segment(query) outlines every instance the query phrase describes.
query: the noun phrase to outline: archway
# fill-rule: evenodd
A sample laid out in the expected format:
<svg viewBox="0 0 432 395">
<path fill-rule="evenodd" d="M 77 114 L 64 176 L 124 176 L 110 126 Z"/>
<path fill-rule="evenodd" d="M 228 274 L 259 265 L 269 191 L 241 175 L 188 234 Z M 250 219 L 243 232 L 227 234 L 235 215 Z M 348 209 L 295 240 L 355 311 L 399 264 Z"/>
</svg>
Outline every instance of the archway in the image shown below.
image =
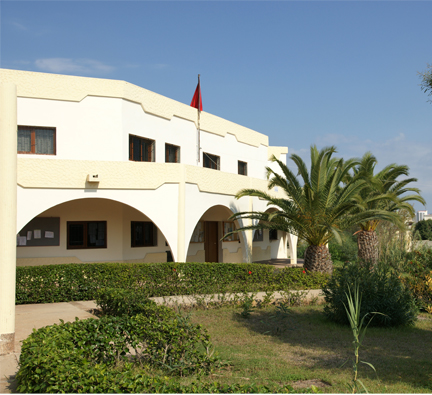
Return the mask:
<svg viewBox="0 0 432 395">
<path fill-rule="evenodd" d="M 81 198 L 67 201 L 56 205 L 44 211 L 33 218 L 19 231 L 17 239 L 19 245 L 17 249 L 17 265 L 29 265 L 67 263 L 96 262 L 164 262 L 172 259 L 173 255 L 168 241 L 158 225 L 147 215 L 133 207 L 119 201 L 103 198 Z"/>
<path fill-rule="evenodd" d="M 216 205 L 207 209 L 201 216 L 195 224 L 195 227 L 189 236 L 189 242 L 186 260 L 196 262 L 226 262 L 237 263 L 246 261 L 246 249 L 244 232 L 239 232 L 223 240 L 221 240 L 224 235 L 231 231 L 241 227 L 240 221 L 233 221 L 228 218 L 234 213 L 231 209 L 223 205 Z"/>
</svg>

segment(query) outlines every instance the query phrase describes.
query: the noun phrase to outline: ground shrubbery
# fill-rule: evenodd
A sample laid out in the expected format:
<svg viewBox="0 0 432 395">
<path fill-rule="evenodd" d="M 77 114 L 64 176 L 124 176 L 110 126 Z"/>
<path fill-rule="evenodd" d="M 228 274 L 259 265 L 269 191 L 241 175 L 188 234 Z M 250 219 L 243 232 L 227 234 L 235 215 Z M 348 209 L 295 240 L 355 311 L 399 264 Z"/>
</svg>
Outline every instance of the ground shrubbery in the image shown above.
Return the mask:
<svg viewBox="0 0 432 395">
<path fill-rule="evenodd" d="M 413 295 L 396 273 L 385 267 L 372 268 L 367 265 L 360 265 L 356 262 L 347 264 L 342 268 L 335 272 L 323 289 L 325 297 L 326 305 L 324 311 L 327 317 L 336 322 L 343 324 L 348 324 L 347 314 L 346 310 L 348 289 L 354 289 L 357 283 L 362 296 L 361 307 L 361 317 L 369 313 L 371 318 L 374 312 L 382 313 L 375 315 L 370 325 L 375 326 L 387 326 L 412 325 L 417 317 L 418 310 Z"/>
<path fill-rule="evenodd" d="M 128 289 L 134 289 L 137 293 L 146 297 L 182 295 L 197 295 L 244 292 L 273 291 L 278 291 L 282 289 L 318 289 L 327 281 L 328 276 L 317 272 L 304 274 L 302 268 L 292 268 L 277 270 L 268 265 L 240 263 L 170 263 L 107 263 L 70 264 L 24 267 L 17 267 L 16 298 L 16 304 L 64 302 L 80 300 L 92 300 L 97 297 L 99 289 L 105 288 Z"/>
<path fill-rule="evenodd" d="M 233 385 L 197 381 L 184 386 L 173 376 L 182 376 L 207 374 L 222 363 L 213 354 L 213 350 L 208 333 L 203 327 L 192 323 L 188 317 L 179 315 L 167 307 L 158 305 L 142 296 L 136 297 L 134 291 L 115 289 L 99 290 L 98 298 L 103 316 L 99 319 L 92 318 L 68 323 L 63 322 L 36 330 L 23 342 L 17 376 L 18 384 L 18 391 L 26 393 L 209 393 L 258 393 L 293 392 L 291 386 Z"/>
<path fill-rule="evenodd" d="M 417 302 L 420 309 L 424 310 L 431 314 L 432 314 L 432 250 L 428 249 L 425 249 L 421 251 L 415 251 L 409 254 L 407 262 L 405 266 L 405 274 L 402 278 L 403 281 L 413 294 Z"/>
</svg>

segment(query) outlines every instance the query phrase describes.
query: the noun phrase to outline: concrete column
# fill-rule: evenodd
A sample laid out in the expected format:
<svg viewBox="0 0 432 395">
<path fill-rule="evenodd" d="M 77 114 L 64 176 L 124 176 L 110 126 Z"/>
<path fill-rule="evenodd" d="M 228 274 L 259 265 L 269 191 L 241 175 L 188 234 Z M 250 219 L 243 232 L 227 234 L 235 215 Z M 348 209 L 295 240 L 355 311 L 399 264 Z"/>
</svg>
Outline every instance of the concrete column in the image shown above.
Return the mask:
<svg viewBox="0 0 432 395">
<path fill-rule="evenodd" d="M 11 83 L 0 83 L 0 355 L 7 354 L 14 351 L 15 329 L 15 298 L 16 276 L 16 248 L 17 204 L 17 99 L 16 86 Z"/>
<path fill-rule="evenodd" d="M 181 165 L 181 177 L 178 188 L 179 188 L 178 201 L 178 223 L 177 236 L 178 240 L 177 245 L 177 256 L 175 260 L 177 262 L 186 262 L 186 256 L 185 235 L 185 206 L 186 208 L 185 199 L 185 182 L 186 174 L 185 176 L 186 169 L 185 165 Z"/>
<path fill-rule="evenodd" d="M 291 264 L 297 264 L 297 247 L 298 237 L 294 235 L 287 233 L 288 242 L 289 246 L 289 251 L 291 260 Z"/>
</svg>

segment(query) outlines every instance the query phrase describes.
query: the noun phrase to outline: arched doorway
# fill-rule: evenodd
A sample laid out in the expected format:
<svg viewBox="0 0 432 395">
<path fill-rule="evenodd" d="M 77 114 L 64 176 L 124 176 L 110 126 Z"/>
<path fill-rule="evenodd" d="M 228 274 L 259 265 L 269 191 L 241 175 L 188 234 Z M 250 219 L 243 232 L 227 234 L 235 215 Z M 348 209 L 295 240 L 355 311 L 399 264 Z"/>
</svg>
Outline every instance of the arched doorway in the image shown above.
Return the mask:
<svg viewBox="0 0 432 395">
<path fill-rule="evenodd" d="M 187 261 L 200 262 L 245 262 L 245 245 L 243 232 L 237 233 L 223 240 L 221 240 L 224 235 L 240 227 L 238 221 L 233 221 L 228 218 L 234 213 L 229 208 L 222 205 L 217 205 L 208 209 L 201 217 L 197 223 L 190 239 L 187 255 Z"/>
</svg>

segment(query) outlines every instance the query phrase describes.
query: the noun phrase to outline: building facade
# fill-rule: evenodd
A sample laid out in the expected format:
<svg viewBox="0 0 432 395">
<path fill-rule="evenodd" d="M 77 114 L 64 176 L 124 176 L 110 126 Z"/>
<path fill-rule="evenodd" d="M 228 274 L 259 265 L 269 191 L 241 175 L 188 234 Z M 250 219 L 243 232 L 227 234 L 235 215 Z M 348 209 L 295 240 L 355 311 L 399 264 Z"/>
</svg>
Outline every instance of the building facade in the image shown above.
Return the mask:
<svg viewBox="0 0 432 395">
<path fill-rule="evenodd" d="M 224 234 L 247 223 L 228 220 L 232 214 L 240 211 L 271 210 L 262 199 L 247 197 L 236 200 L 234 195 L 243 188 L 267 190 L 266 167 L 278 168 L 269 160 L 273 155 L 286 163 L 287 147 L 270 147 L 267 136 L 205 112 L 201 112 L 199 132 L 197 128 L 197 109 L 123 81 L 70 76 L 1 69 L 0 74 L 1 81 L 15 83 L 17 91 L 17 265 L 94 262 L 153 262 L 176 261 L 250 262 L 278 258 L 296 257 L 296 237 L 282 232 L 245 231 L 221 241 Z M 272 190 L 272 194 L 283 197 L 282 191 Z"/>
</svg>

